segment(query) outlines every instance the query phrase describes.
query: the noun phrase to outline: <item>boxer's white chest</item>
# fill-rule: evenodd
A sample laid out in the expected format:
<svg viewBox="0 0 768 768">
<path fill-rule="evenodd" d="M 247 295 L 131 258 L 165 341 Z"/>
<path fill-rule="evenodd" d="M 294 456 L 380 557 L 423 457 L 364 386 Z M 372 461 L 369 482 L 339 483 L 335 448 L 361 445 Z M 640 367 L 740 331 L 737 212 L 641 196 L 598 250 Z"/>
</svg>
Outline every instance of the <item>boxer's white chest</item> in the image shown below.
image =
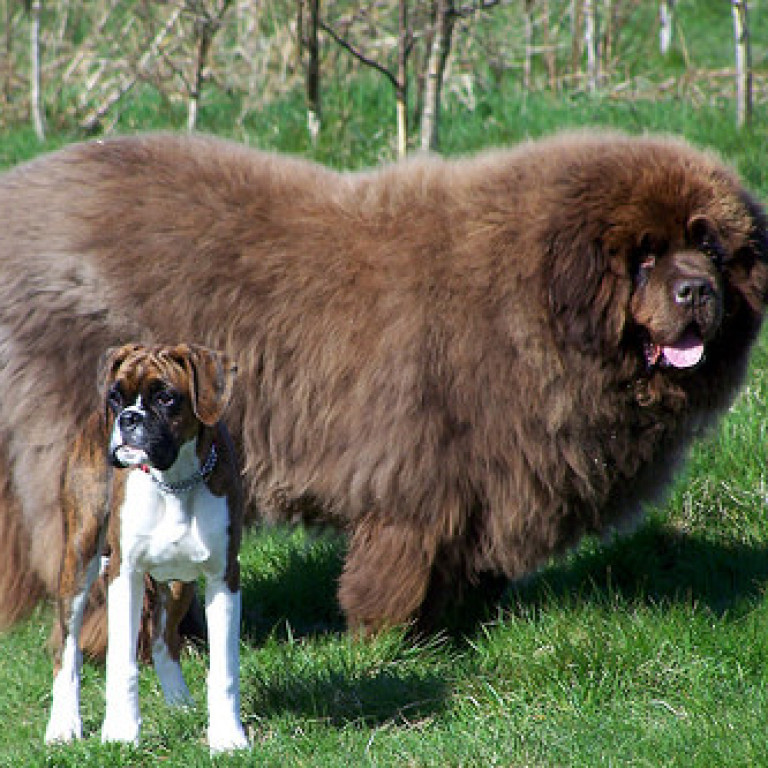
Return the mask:
<svg viewBox="0 0 768 768">
<path fill-rule="evenodd" d="M 121 567 L 147 572 L 159 581 L 177 580 L 191 581 L 202 575 L 220 575 L 226 567 L 229 522 L 226 498 L 214 496 L 202 481 L 191 491 L 177 495 L 161 492 L 148 473 L 140 469 L 129 470 L 126 480 L 125 496 L 120 512 Z"/>
</svg>

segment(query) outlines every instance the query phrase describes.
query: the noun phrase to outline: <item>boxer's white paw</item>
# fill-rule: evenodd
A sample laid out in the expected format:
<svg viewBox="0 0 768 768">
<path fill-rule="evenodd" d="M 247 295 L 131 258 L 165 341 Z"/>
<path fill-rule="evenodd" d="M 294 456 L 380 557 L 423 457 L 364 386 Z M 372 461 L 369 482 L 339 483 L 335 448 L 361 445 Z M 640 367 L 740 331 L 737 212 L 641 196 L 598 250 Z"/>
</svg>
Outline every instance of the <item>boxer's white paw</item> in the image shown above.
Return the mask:
<svg viewBox="0 0 768 768">
<path fill-rule="evenodd" d="M 154 666 L 159 679 L 165 700 L 167 705 L 175 707 L 189 707 L 194 706 L 194 700 L 184 680 L 180 664 L 172 659 L 167 654 L 163 655 L 156 654 L 154 658 Z"/>
<path fill-rule="evenodd" d="M 140 720 L 136 719 L 128 713 L 120 713 L 112 714 L 108 713 L 102 726 L 101 739 L 103 743 L 114 742 L 132 743 L 137 746 L 139 741 Z"/>
<path fill-rule="evenodd" d="M 250 745 L 240 722 L 238 721 L 217 721 L 210 724 L 208 730 L 208 737 L 209 747 L 211 754 L 215 754 L 232 751 L 249 749 Z"/>
<path fill-rule="evenodd" d="M 67 711 L 62 707 L 57 709 L 53 709 L 45 733 L 45 740 L 46 744 L 67 743 L 82 738 L 82 722 L 78 712 L 69 710 Z"/>
<path fill-rule="evenodd" d="M 82 737 L 82 726 L 79 703 L 80 693 L 80 685 L 79 674 L 81 662 L 81 654 L 68 640 L 62 660 L 62 667 L 55 677 L 52 692 L 52 701 L 50 714 L 45 734 L 45 742 L 49 744 L 56 743 L 65 743 Z"/>
<path fill-rule="evenodd" d="M 83 656 L 74 639 L 68 636 L 64 643 L 64 649 L 61 656 L 61 667 L 53 681 L 51 712 L 45 732 L 45 744 L 71 741 L 83 738 L 83 725 L 80 719 L 80 669 L 83 664 Z"/>
<path fill-rule="evenodd" d="M 171 707 L 177 707 L 181 708 L 194 707 L 195 703 L 193 698 L 183 678 L 175 685 L 163 685 L 163 691 L 166 704 Z"/>
</svg>

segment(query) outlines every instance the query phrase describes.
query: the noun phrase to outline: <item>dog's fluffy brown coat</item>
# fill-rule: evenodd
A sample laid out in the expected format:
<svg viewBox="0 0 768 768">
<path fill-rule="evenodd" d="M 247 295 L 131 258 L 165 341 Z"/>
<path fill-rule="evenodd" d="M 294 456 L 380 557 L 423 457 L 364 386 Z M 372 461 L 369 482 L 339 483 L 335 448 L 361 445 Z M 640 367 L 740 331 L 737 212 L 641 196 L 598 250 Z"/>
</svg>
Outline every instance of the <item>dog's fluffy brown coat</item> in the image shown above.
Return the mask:
<svg viewBox="0 0 768 768">
<path fill-rule="evenodd" d="M 250 499 L 265 517 L 331 520 L 349 532 L 350 542 L 339 595 L 351 624 L 369 627 L 416 618 L 428 623 L 464 585 L 524 574 L 589 533 L 626 521 L 665 484 L 691 437 L 729 405 L 744 374 L 749 349 L 759 329 L 768 284 L 766 222 L 758 205 L 719 161 L 676 140 L 575 133 L 465 160 L 418 159 L 365 173 L 340 174 L 302 160 L 263 154 L 211 139 L 152 136 L 90 142 L 22 165 L 0 179 L 0 599 L 7 619 L 20 614 L 41 591 L 55 588 L 61 525 L 56 492 L 66 441 L 97 400 L 89 386 L 102 350 L 130 339 L 160 342 L 181 338 L 228 350 L 238 361 L 241 382 L 228 421 L 243 453 Z M 693 370 L 679 371 L 660 360 L 663 345 L 684 344 L 692 335 L 706 343 L 706 358 Z"/>
</svg>

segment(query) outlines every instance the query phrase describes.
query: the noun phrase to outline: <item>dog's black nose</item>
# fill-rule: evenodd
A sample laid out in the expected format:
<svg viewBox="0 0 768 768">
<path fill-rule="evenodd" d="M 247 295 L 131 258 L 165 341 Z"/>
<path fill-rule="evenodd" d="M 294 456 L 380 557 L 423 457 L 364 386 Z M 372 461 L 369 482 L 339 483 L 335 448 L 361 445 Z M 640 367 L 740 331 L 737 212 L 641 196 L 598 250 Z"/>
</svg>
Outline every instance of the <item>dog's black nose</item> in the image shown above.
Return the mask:
<svg viewBox="0 0 768 768">
<path fill-rule="evenodd" d="M 674 285 L 674 299 L 676 303 L 685 307 L 693 307 L 698 306 L 708 301 L 714 296 L 715 290 L 713 285 L 708 279 L 699 277 L 688 277 L 678 280 Z"/>
<path fill-rule="evenodd" d="M 130 431 L 134 430 L 140 424 L 142 419 L 141 414 L 135 411 L 129 409 L 122 411 L 118 418 L 118 422 L 121 430 Z"/>
</svg>

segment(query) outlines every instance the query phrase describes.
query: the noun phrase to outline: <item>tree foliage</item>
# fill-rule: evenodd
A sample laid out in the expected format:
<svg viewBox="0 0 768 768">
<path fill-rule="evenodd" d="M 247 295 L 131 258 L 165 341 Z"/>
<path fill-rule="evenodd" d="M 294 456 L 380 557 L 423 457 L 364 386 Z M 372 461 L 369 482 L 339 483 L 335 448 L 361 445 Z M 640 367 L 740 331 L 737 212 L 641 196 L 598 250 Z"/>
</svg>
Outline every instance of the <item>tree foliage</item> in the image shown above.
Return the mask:
<svg viewBox="0 0 768 768">
<path fill-rule="evenodd" d="M 35 119 L 41 134 L 45 123 L 85 132 L 109 132 L 128 105 L 150 89 L 164 104 L 184 106 L 187 128 L 194 129 L 211 93 L 224 94 L 236 104 L 235 125 L 276 99 L 303 92 L 307 103 L 309 132 L 315 140 L 322 124 L 320 106 L 325 82 L 342 83 L 364 71 L 377 73 L 392 85 L 393 118 L 397 114 L 400 150 L 437 147 L 440 104 L 450 98 L 472 109 L 478 92 L 512 80 L 523 90 L 548 89 L 564 93 L 598 93 L 616 98 L 635 98 L 640 91 L 724 91 L 736 98 L 736 59 L 732 42 L 728 48 L 728 60 L 692 60 L 681 15 L 688 0 L 647 2 L 639 0 L 375 0 L 367 4 L 345 0 L 93 0 L 87 3 L 0 0 L 2 58 L 0 68 L 0 128 Z M 661 55 L 683 61 L 676 80 L 654 81 L 648 64 Z M 730 3 L 704 3 L 722 28 L 723 40 L 733 40 Z M 766 74 L 753 70 L 750 85 Z"/>
</svg>

